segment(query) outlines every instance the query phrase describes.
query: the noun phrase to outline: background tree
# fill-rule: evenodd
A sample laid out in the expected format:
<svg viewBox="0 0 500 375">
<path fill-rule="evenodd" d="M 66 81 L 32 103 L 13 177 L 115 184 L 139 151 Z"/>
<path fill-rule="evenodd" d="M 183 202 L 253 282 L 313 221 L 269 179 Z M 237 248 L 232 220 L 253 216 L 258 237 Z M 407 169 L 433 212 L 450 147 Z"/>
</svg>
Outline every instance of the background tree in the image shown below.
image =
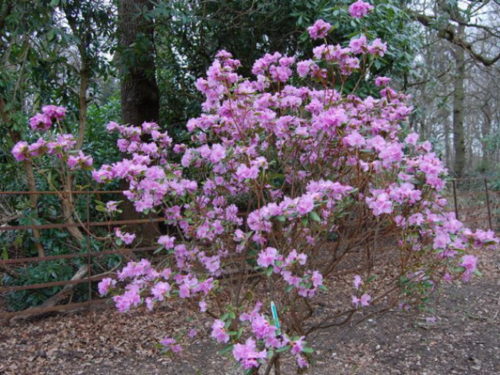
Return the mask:
<svg viewBox="0 0 500 375">
<path fill-rule="evenodd" d="M 153 8 L 151 0 L 120 0 L 118 8 L 119 19 L 118 33 L 119 43 L 118 56 L 121 84 L 121 96 L 122 122 L 127 124 L 140 125 L 146 121 L 159 122 L 159 94 L 155 76 L 156 72 L 154 40 L 154 25 L 150 13 Z"/>
<path fill-rule="evenodd" d="M 408 15 L 430 32 L 435 40 L 439 39 L 450 45 L 446 49 L 453 63 L 448 72 L 439 75 L 442 81 L 446 80 L 445 76 L 451 77 L 452 87 L 447 88 L 452 92 L 453 160 L 451 164 L 453 174 L 457 177 L 461 177 L 472 172 L 478 166 L 472 162 L 474 158 L 473 141 L 466 128 L 473 126 L 475 121 L 465 123 L 469 93 L 468 86 L 476 80 L 475 74 L 478 68 L 472 68 L 480 66 L 494 76 L 498 76 L 498 62 L 500 58 L 498 25 L 499 5 L 491 1 L 473 2 L 445 1 L 439 0 L 430 2 L 424 1 L 411 2 L 406 9 Z M 445 148 L 449 145 L 448 132 L 446 127 Z M 431 64 L 424 67 L 431 71 L 436 69 Z M 425 54 L 425 48 L 420 53 Z M 487 131 L 488 125 L 483 129 Z"/>
</svg>

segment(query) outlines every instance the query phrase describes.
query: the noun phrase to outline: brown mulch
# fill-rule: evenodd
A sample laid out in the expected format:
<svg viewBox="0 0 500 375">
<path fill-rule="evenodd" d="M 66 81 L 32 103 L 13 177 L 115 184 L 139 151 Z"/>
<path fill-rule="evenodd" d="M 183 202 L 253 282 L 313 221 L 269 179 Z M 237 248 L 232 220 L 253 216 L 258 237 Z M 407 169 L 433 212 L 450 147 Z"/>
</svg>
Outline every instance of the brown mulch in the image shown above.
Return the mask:
<svg viewBox="0 0 500 375">
<path fill-rule="evenodd" d="M 483 275 L 466 284 L 446 286 L 438 303 L 435 322 L 427 319 L 430 315 L 393 312 L 371 319 L 352 329 L 348 326 L 323 331 L 315 337 L 315 367 L 308 373 L 318 375 L 341 374 L 364 374 L 368 375 L 391 374 L 447 375 L 452 374 L 500 374 L 500 265 L 498 252 L 484 252 L 481 257 Z M 242 373 L 233 362 L 218 354 L 220 347 L 203 338 L 194 341 L 190 348 L 175 358 L 162 355 L 157 344 L 162 337 L 181 328 L 178 323 L 186 318 L 184 313 L 171 307 L 148 313 L 139 310 L 122 315 L 111 308 L 75 314 L 58 315 L 36 320 L 0 327 L 0 374 L 18 375 L 31 374 L 82 374 L 139 375 L 143 374 L 194 375 L 226 375 Z M 292 370 L 286 367 L 282 371 L 283 375 L 293 374 Z M 208 332 L 208 322 L 202 322 L 205 332 Z"/>
</svg>

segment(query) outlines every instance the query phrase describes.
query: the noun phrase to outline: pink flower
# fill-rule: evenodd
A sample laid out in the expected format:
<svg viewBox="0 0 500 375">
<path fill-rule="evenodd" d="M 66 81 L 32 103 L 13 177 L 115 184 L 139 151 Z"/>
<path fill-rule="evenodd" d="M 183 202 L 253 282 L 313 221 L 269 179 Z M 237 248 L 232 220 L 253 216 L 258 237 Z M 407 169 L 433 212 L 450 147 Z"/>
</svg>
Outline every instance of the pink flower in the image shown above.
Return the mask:
<svg viewBox="0 0 500 375">
<path fill-rule="evenodd" d="M 85 155 L 84 155 L 82 151 L 79 151 L 77 155 L 73 155 L 68 157 L 67 164 L 69 168 L 69 169 L 73 170 L 79 168 L 87 168 L 91 167 L 93 163 L 93 159 L 91 156 Z"/>
<path fill-rule="evenodd" d="M 314 195 L 312 194 L 306 194 L 302 196 L 301 196 L 297 204 L 297 212 L 301 215 L 305 215 L 312 211 L 314 208 Z"/>
<path fill-rule="evenodd" d="M 104 296 L 108 294 L 110 288 L 114 287 L 116 284 L 116 280 L 109 278 L 105 278 L 101 280 L 98 285 L 98 291 L 101 296 Z"/>
<path fill-rule="evenodd" d="M 160 236 L 157 242 L 166 249 L 170 249 L 174 248 L 175 237 L 166 235 L 161 235 L 163 236 Z"/>
<path fill-rule="evenodd" d="M 50 117 L 45 114 L 38 113 L 36 115 L 29 119 L 30 127 L 34 130 L 40 130 L 44 131 L 49 129 L 52 125 L 52 121 Z"/>
<path fill-rule="evenodd" d="M 297 366 L 300 368 L 306 368 L 310 365 L 309 364 L 305 357 L 301 355 L 297 355 L 296 358 Z"/>
<path fill-rule="evenodd" d="M 291 345 L 292 345 L 291 349 L 291 353 L 295 355 L 296 355 L 302 352 L 304 348 L 305 344 L 305 340 L 304 342 L 305 337 L 303 336 L 297 340 L 292 342 Z"/>
<path fill-rule="evenodd" d="M 270 324 L 261 314 L 257 314 L 252 320 L 251 326 L 253 332 L 258 339 L 265 339 L 269 337 L 275 337 L 276 327 Z"/>
<path fill-rule="evenodd" d="M 159 125 L 157 123 L 153 122 L 143 122 L 141 126 L 142 128 L 143 133 L 150 134 L 155 130 L 157 130 L 159 129 Z"/>
<path fill-rule="evenodd" d="M 17 161 L 22 161 L 28 159 L 29 155 L 29 145 L 27 142 L 23 141 L 18 141 L 14 146 L 11 151 L 14 157 Z"/>
<path fill-rule="evenodd" d="M 363 294 L 360 299 L 361 306 L 363 306 L 365 307 L 369 305 L 372 298 L 371 296 L 367 294 Z"/>
<path fill-rule="evenodd" d="M 28 150 L 31 157 L 35 157 L 43 155 L 48 149 L 48 147 L 47 143 L 43 138 L 39 138 L 36 142 L 30 145 L 29 146 Z"/>
<path fill-rule="evenodd" d="M 350 40 L 349 47 L 354 54 L 360 54 L 364 53 L 367 47 L 367 39 L 365 35 L 361 35 L 359 38 L 353 39 Z"/>
<path fill-rule="evenodd" d="M 119 202 L 117 201 L 108 201 L 106 204 L 106 212 L 109 213 L 117 212 L 118 210 L 118 206 Z"/>
<path fill-rule="evenodd" d="M 260 251 L 257 261 L 257 264 L 262 267 L 266 268 L 274 264 L 280 257 L 278 252 L 277 249 L 270 247 Z"/>
<path fill-rule="evenodd" d="M 369 45 L 367 49 L 369 54 L 382 57 L 384 55 L 387 50 L 387 44 L 381 41 L 381 39 L 377 38 Z"/>
<path fill-rule="evenodd" d="M 154 271 L 149 260 L 143 259 L 139 262 L 129 262 L 118 274 L 118 279 L 122 281 L 128 278 L 137 278 L 137 277 L 150 275 L 154 273 Z"/>
<path fill-rule="evenodd" d="M 249 167 L 244 164 L 240 164 L 237 169 L 235 174 L 239 181 L 242 181 L 248 179 L 255 179 L 258 177 L 259 171 L 258 167 L 255 166 Z"/>
<path fill-rule="evenodd" d="M 417 143 L 419 136 L 417 133 L 413 132 L 409 134 L 408 135 L 405 139 L 405 143 L 415 146 Z"/>
<path fill-rule="evenodd" d="M 465 270 L 462 276 L 462 280 L 467 281 L 469 281 L 473 273 L 477 268 L 477 257 L 473 255 L 465 255 L 464 257 L 463 255 L 460 265 L 461 266 L 465 268 Z"/>
<path fill-rule="evenodd" d="M 380 87 L 381 86 L 386 86 L 390 83 L 391 79 L 391 78 L 380 76 L 375 78 L 375 85 Z"/>
<path fill-rule="evenodd" d="M 219 144 L 214 144 L 212 147 L 211 152 L 209 158 L 212 163 L 216 163 L 220 161 L 225 158 L 226 154 L 226 150 L 225 150 L 224 146 L 223 146 Z"/>
<path fill-rule="evenodd" d="M 311 70 L 312 66 L 314 66 L 314 64 L 313 60 L 304 60 L 306 61 L 301 61 L 297 63 L 297 72 L 299 76 L 303 78 L 307 76 Z"/>
<path fill-rule="evenodd" d="M 353 284 L 355 289 L 359 289 L 359 288 L 363 282 L 361 276 L 357 275 L 355 275 L 354 278 Z"/>
<path fill-rule="evenodd" d="M 164 346 L 167 351 L 170 350 L 174 353 L 178 353 L 182 351 L 182 347 L 178 344 L 177 344 L 175 339 L 170 337 L 166 337 L 159 342 Z"/>
<path fill-rule="evenodd" d="M 171 285 L 167 282 L 163 282 L 161 281 L 157 283 L 151 288 L 151 294 L 159 301 L 163 301 L 166 294 L 167 296 L 171 289 Z"/>
<path fill-rule="evenodd" d="M 317 288 L 323 285 L 323 275 L 318 271 L 313 271 L 311 278 L 312 283 L 314 288 Z"/>
<path fill-rule="evenodd" d="M 376 195 L 373 199 L 372 197 L 367 197 L 366 200 L 368 207 L 372 209 L 374 215 L 379 216 L 383 214 L 390 214 L 393 210 L 393 206 L 388 194 L 386 193 L 381 193 Z"/>
<path fill-rule="evenodd" d="M 139 294 L 138 287 L 128 289 L 124 294 L 113 297 L 113 300 L 117 309 L 121 312 L 126 312 L 132 307 L 138 306 L 141 302 L 141 298 Z"/>
<path fill-rule="evenodd" d="M 226 343 L 228 342 L 230 337 L 229 336 L 226 332 L 225 327 L 224 329 L 225 323 L 221 320 L 215 320 L 213 324 L 212 323 L 212 328 L 211 337 L 215 339 L 217 342 L 222 343 Z"/>
<path fill-rule="evenodd" d="M 360 135 L 357 131 L 353 131 L 352 133 L 347 136 L 343 138 L 343 143 L 348 146 L 356 148 L 359 148 L 364 146 L 366 142 L 364 137 Z"/>
<path fill-rule="evenodd" d="M 363 0 L 358 0 L 349 6 L 349 13 L 352 17 L 357 18 L 361 18 L 367 15 L 374 7 L 370 4 L 362 1 Z"/>
<path fill-rule="evenodd" d="M 233 349 L 233 355 L 236 360 L 240 362 L 244 369 L 248 369 L 259 366 L 258 360 L 266 358 L 267 352 L 266 350 L 258 351 L 257 350 L 255 342 L 252 338 L 248 338 L 244 344 L 236 344 Z"/>
<path fill-rule="evenodd" d="M 327 36 L 328 32 L 331 28 L 331 25 L 321 19 L 318 19 L 312 26 L 308 27 L 308 31 L 310 36 L 312 39 L 316 39 L 323 38 Z"/>
<path fill-rule="evenodd" d="M 128 245 L 131 244 L 134 240 L 136 236 L 135 234 L 124 232 L 122 232 L 120 228 L 115 228 L 115 235 L 124 243 Z"/>
<path fill-rule="evenodd" d="M 66 109 L 67 108 L 58 106 L 52 105 L 47 105 L 42 107 L 42 113 L 47 116 L 51 119 L 56 120 L 61 120 L 65 117 L 66 113 Z"/>
<path fill-rule="evenodd" d="M 355 307 L 359 307 L 360 306 L 364 307 L 369 306 L 370 302 L 372 298 L 371 296 L 367 294 L 364 294 L 359 298 L 355 296 L 352 296 L 352 302 Z"/>
<path fill-rule="evenodd" d="M 379 156 L 382 161 L 383 167 L 387 167 L 397 162 L 400 162 L 403 158 L 402 144 L 398 143 L 391 143 L 386 145 L 386 147 L 379 152 Z"/>
</svg>

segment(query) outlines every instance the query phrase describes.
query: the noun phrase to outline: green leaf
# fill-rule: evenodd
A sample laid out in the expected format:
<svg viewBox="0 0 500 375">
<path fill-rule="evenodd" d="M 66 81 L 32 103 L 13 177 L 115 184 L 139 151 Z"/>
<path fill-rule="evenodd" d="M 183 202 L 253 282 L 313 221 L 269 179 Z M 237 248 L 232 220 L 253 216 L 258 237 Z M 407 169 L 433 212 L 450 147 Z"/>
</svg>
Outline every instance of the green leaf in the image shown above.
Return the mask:
<svg viewBox="0 0 500 375">
<path fill-rule="evenodd" d="M 309 214 L 309 215 L 313 221 L 320 222 L 321 222 L 321 218 L 320 217 L 315 211 L 311 211 Z"/>
<path fill-rule="evenodd" d="M 284 223 L 286 221 L 286 217 L 282 215 L 277 216 L 275 217 L 276 219 L 277 220 Z"/>
<path fill-rule="evenodd" d="M 219 351 L 219 354 L 222 355 L 229 353 L 233 349 L 234 345 L 232 344 L 228 346 L 227 346 L 223 349 Z"/>
<path fill-rule="evenodd" d="M 290 345 L 286 345 L 286 346 L 279 348 L 275 351 L 278 353 L 281 353 L 286 351 L 290 349 L 291 347 Z"/>
</svg>

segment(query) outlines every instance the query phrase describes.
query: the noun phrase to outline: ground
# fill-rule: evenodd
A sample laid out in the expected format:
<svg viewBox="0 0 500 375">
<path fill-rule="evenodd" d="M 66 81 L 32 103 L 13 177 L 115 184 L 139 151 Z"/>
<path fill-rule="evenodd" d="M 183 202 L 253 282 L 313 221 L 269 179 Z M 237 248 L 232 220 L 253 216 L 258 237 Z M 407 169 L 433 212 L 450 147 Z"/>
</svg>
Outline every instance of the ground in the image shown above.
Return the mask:
<svg viewBox="0 0 500 375">
<path fill-rule="evenodd" d="M 500 303 L 499 254 L 491 252 L 481 256 L 483 275 L 466 284 L 446 286 L 437 306 L 436 321 L 428 320 L 429 315 L 418 316 L 403 312 L 393 312 L 367 321 L 353 329 L 346 327 L 324 331 L 315 338 L 315 354 L 316 366 L 308 373 L 318 375 L 341 374 L 405 374 L 433 375 L 464 374 L 500 374 Z M 28 322 L 18 322 L 0 328 L 0 374 L 12 375 L 59 374 L 147 375 L 151 374 L 180 375 L 223 375 L 242 374 L 233 363 L 217 353 L 221 348 L 204 339 L 193 342 L 191 349 L 174 358 L 162 356 L 156 344 L 168 331 L 177 329 L 176 323 L 183 313 L 171 308 L 148 313 L 140 311 L 121 315 L 110 308 L 76 314 L 57 315 Z M 294 374 L 286 366 L 282 371 L 283 375 Z"/>
</svg>

